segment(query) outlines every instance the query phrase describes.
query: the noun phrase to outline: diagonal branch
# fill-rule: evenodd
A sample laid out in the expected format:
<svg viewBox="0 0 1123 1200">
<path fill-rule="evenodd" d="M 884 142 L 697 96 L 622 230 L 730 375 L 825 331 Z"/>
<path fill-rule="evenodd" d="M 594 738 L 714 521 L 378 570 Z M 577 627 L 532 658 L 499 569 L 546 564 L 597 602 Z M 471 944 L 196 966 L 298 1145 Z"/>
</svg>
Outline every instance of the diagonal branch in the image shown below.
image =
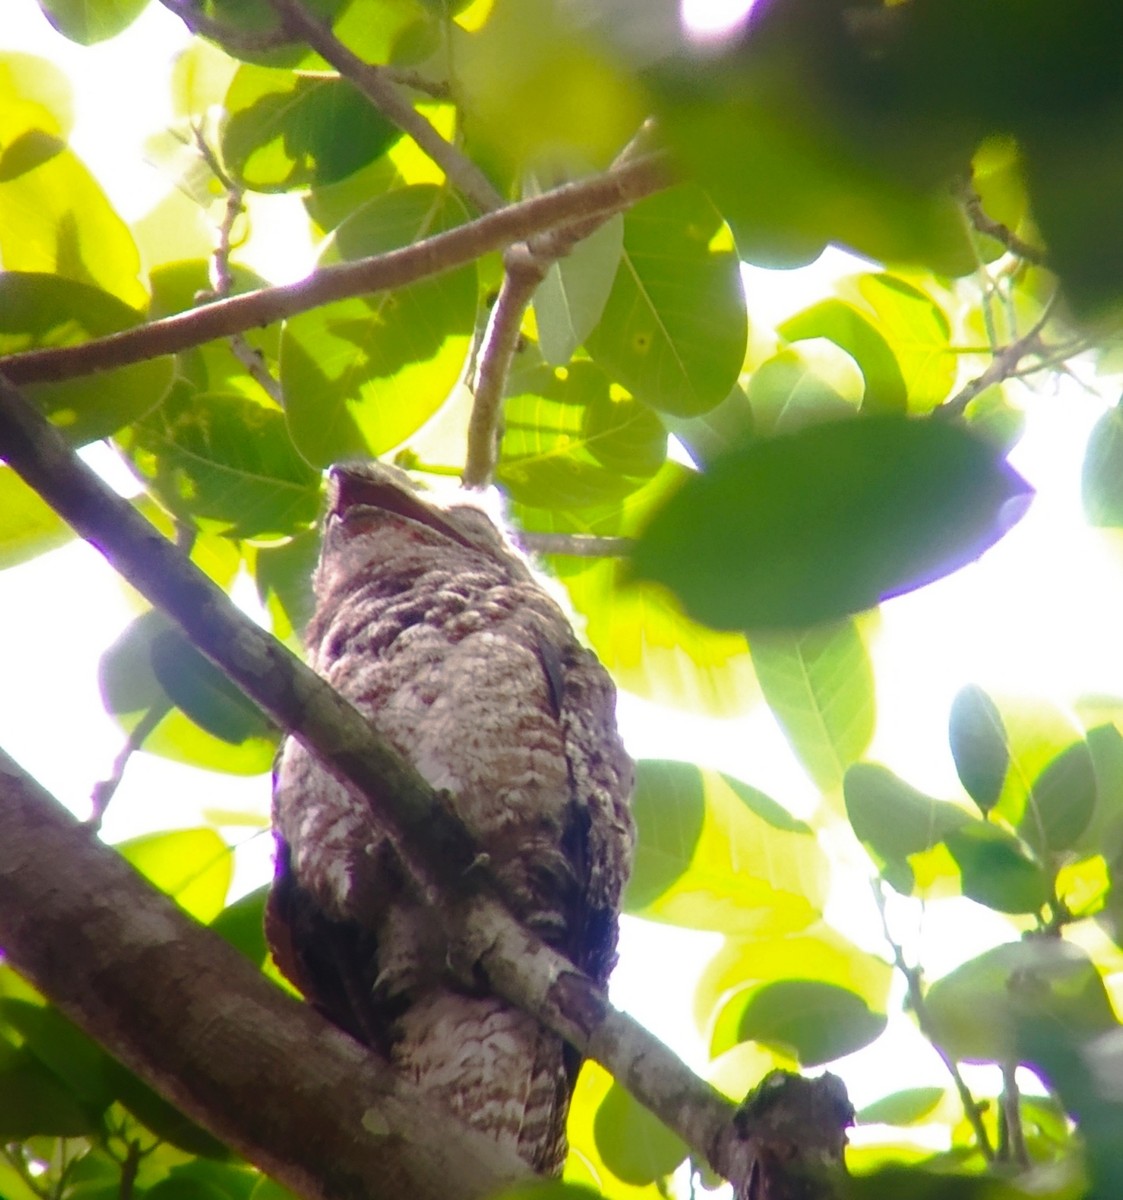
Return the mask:
<svg viewBox="0 0 1123 1200">
<path fill-rule="evenodd" d="M 398 287 L 459 267 L 483 255 L 540 232 L 602 214 L 609 215 L 669 186 L 672 180 L 665 155 L 654 154 L 588 180 L 563 186 L 538 197 L 512 204 L 466 224 L 389 253 L 324 267 L 298 283 L 245 293 L 78 345 L 28 351 L 0 359 L 0 368 L 11 384 L 59 381 L 169 354 L 284 319 L 330 302 Z"/>
<path fill-rule="evenodd" d="M 450 1114 L 434 1113 L 435 1100 L 399 1078 L 378 1058 L 268 981 L 228 944 L 186 916 L 0 751 L 0 941 L 10 962 L 85 1031 L 200 1125 L 307 1200 L 479 1200 L 526 1176 L 527 1165 Z"/>
<path fill-rule="evenodd" d="M 441 902 L 452 940 L 471 963 L 476 961 L 493 988 L 601 1064 L 721 1174 L 744 1170 L 742 1134 L 730 1132 L 734 1107 L 632 1018 L 616 1010 L 588 977 L 516 922 L 483 877 L 469 835 L 437 795 L 346 700 L 235 607 L 227 596 L 83 463 L 58 433 L 14 387 L 0 379 L 0 455 L 82 536 L 95 545 L 127 580 L 182 627 L 191 641 L 286 731 L 300 739 L 334 772 L 364 794 L 384 824 L 395 831 L 395 840 L 409 868 Z"/>
<path fill-rule="evenodd" d="M 315 17 L 297 0 L 268 0 L 285 30 L 295 39 L 304 41 L 345 78 L 355 84 L 377 110 L 392 123 L 409 135 L 423 152 L 444 171 L 450 182 L 482 213 L 503 207 L 504 199 L 475 163 L 444 137 L 401 94 L 382 69 L 367 63 L 356 55 L 336 37 L 329 27 Z"/>
</svg>

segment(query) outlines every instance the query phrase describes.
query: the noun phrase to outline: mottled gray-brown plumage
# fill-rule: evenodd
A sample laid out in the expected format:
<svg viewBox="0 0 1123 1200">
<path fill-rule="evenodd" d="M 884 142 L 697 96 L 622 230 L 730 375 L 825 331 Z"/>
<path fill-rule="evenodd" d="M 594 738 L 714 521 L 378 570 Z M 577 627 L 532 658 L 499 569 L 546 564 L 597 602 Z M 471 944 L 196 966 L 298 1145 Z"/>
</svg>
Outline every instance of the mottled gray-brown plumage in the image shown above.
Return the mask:
<svg viewBox="0 0 1123 1200">
<path fill-rule="evenodd" d="M 593 655 L 579 644 L 566 617 L 486 514 L 467 499 L 441 507 L 420 497 L 401 471 L 372 464 L 334 468 L 307 646 L 313 667 L 355 704 L 435 788 L 443 790 L 484 853 L 518 917 L 603 985 L 614 962 L 619 898 L 630 864 L 633 833 L 628 807 L 633 771 L 615 730 L 613 685 Z M 269 937 L 280 966 L 328 1018 L 386 1055 L 406 1076 L 439 1095 L 463 1120 L 513 1148 L 538 1172 L 556 1173 L 565 1157 L 565 1117 L 578 1063 L 574 1051 L 504 1000 L 452 978 L 442 932 L 363 797 L 337 779 L 292 738 L 279 759 L 273 800 L 278 869 L 268 912 Z"/>
</svg>

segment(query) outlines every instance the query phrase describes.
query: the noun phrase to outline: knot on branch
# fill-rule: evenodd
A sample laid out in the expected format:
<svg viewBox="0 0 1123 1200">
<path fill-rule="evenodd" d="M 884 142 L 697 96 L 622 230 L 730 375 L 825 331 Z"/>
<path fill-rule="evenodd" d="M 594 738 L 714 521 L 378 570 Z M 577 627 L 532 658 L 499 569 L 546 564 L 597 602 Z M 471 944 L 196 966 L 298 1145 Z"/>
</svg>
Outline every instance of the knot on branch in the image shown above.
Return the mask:
<svg viewBox="0 0 1123 1200">
<path fill-rule="evenodd" d="M 727 1176 L 734 1184 L 736 1200 L 833 1200 L 841 1194 L 847 1128 L 854 1122 L 854 1111 L 841 1079 L 828 1072 L 813 1080 L 782 1070 L 770 1072 L 741 1104 L 723 1138 L 720 1161 L 732 1168 Z"/>
</svg>

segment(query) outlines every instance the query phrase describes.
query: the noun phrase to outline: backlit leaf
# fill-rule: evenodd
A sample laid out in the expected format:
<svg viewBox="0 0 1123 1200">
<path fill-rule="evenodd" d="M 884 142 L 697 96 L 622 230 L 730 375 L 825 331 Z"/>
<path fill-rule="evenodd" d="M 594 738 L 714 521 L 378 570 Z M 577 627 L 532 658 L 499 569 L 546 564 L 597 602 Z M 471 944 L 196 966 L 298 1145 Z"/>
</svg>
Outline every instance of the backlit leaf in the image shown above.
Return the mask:
<svg viewBox="0 0 1123 1200">
<path fill-rule="evenodd" d="M 171 897 L 190 914 L 202 922 L 210 922 L 223 910 L 233 871 L 232 851 L 212 828 L 197 828 L 146 835 L 118 844 L 115 849 L 156 887 Z"/>
<path fill-rule="evenodd" d="M 972 819 L 947 833 L 944 841 L 960 869 L 963 895 L 999 912 L 1012 913 L 1032 913 L 1040 911 L 1053 894 L 1049 874 L 1025 852 L 1018 840 L 997 826 Z"/>
<path fill-rule="evenodd" d="M 73 531 L 10 467 L 0 467 L 0 570 L 17 565 L 51 549 L 61 546 L 74 537 Z"/>
<path fill-rule="evenodd" d="M 879 763 L 854 763 L 847 771 L 844 783 L 846 810 L 856 836 L 885 861 L 899 861 L 932 848 L 961 826 L 971 821 L 970 815 L 956 805 L 924 795 Z"/>
<path fill-rule="evenodd" d="M 1009 761 L 1009 754 L 1001 715 L 993 700 L 977 685 L 968 685 L 959 691 L 953 701 L 949 718 L 949 742 L 957 773 L 964 788 L 985 816 L 993 807 L 1001 793 Z"/>
<path fill-rule="evenodd" d="M 655 1116 L 637 1101 L 618 1082 L 613 1084 L 597 1110 L 594 1127 L 597 1147 L 603 1161 L 615 1175 L 626 1183 L 638 1185 L 654 1181 L 672 1173 L 688 1152 L 688 1147 Z"/>
<path fill-rule="evenodd" d="M 1098 419 L 1089 437 L 1085 453 L 1082 478 L 1082 487 L 1084 510 L 1089 522 L 1094 526 L 1123 527 L 1123 406 L 1118 404 Z"/>
<path fill-rule="evenodd" d="M 1039 774 L 1032 784 L 1019 832 L 1039 854 L 1044 855 L 1066 850 L 1075 844 L 1088 826 L 1096 806 L 1097 794 L 1096 770 L 1088 744 L 1082 739 L 1073 743 L 1051 761 Z"/>
<path fill-rule="evenodd" d="M 129 26 L 147 6 L 149 0 L 39 0 L 39 4 L 54 28 L 72 40 L 84 45 L 89 45 L 115 36 Z"/>
<path fill-rule="evenodd" d="M 638 576 L 669 585 L 695 617 L 720 629 L 797 628 L 871 607 L 880 600 L 920 587 L 975 560 L 1023 514 L 1032 490 L 987 444 L 949 421 L 874 417 L 813 425 L 791 434 L 756 440 L 691 477 L 654 517 L 635 549 L 633 563 Z"/>
</svg>

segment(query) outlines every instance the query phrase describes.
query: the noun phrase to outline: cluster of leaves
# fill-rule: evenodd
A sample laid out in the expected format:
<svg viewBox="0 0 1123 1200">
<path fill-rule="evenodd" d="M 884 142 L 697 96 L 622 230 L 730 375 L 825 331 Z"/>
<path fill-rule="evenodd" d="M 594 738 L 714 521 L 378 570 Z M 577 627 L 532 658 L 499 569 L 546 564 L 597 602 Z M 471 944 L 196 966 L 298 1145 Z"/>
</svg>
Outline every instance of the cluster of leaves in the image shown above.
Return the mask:
<svg viewBox="0 0 1123 1200">
<path fill-rule="evenodd" d="M 1070 1113 L 1082 1118 L 1091 1175 L 1104 1195 L 1120 1172 L 1106 1149 L 1116 1114 L 1087 1064 L 1087 1045 L 1120 1036 L 1100 972 L 1118 925 L 1123 742 L 1111 712 L 1077 730 L 1060 714 L 1001 707 L 975 688 L 960 694 L 951 717 L 951 746 L 966 794 L 978 809 L 925 796 L 865 756 L 875 728 L 873 667 L 854 614 L 973 560 L 1018 518 L 1030 489 L 1004 461 L 1021 421 L 1002 380 L 1075 354 L 1090 336 L 1051 318 L 1064 304 L 1094 325 L 1100 347 L 1122 285 L 1114 4 L 927 0 L 885 5 L 776 0 L 737 38 L 700 56 L 678 32 L 677 6 L 509 0 L 318 0 L 307 7 L 353 55 L 409 86 L 409 103 L 510 201 L 607 167 L 653 111 L 682 165 L 682 180 L 611 217 L 547 270 L 506 382 L 496 477 L 527 532 L 639 537 L 630 560 L 552 558 L 592 644 L 620 683 L 647 698 L 716 716 L 742 713 L 763 694 L 825 802 L 813 826 L 748 784 L 689 764 L 644 761 L 635 803 L 641 839 L 626 911 L 726 937 L 697 991 L 717 1083 L 738 1097 L 772 1065 L 818 1066 L 872 1044 L 886 1028 L 892 968 L 823 920 L 833 867 L 818 834 L 845 819 L 889 888 L 930 899 L 953 891 L 1012 919 L 1010 940 L 930 986 L 898 956 L 919 1026 L 947 1059 L 1031 1065 L 1060 1092 L 969 1102 L 964 1123 L 942 1089 L 903 1089 L 861 1114 L 868 1123 L 953 1125 L 954 1149 L 931 1166 L 978 1171 L 1003 1155 L 1021 1170 L 1061 1164 L 1052 1195 L 1080 1194 Z M 277 32 L 276 5 L 208 0 L 193 9 L 208 24 L 179 58 L 171 81 L 178 121 L 149 144 L 176 186 L 153 212 L 130 229 L 69 145 L 69 87 L 56 66 L 20 54 L 0 54 L 0 354 L 73 346 L 263 286 L 237 256 L 253 246 L 257 194 L 288 194 L 301 207 L 322 268 L 384 254 L 471 222 L 474 201 L 319 53 Z M 304 617 L 323 467 L 337 459 L 388 455 L 429 474 L 459 474 L 474 366 L 504 264 L 492 253 L 393 288 L 297 311 L 280 323 L 92 375 L 27 385 L 28 394 L 76 446 L 108 438 L 142 485 L 137 504 L 223 587 L 248 574 L 279 637 L 295 641 Z M 21 1143 L 0 1166 L 0 1192 L 10 1200 L 131 1190 L 163 1200 L 178 1189 L 242 1199 L 271 1187 L 207 1142 L 5 970 L 0 985 L 0 1141 Z M 146 750 L 212 769 L 253 774 L 268 769 L 277 733 L 160 614 L 144 612 L 102 659 L 105 706 Z M 618 1197 L 658 1192 L 687 1151 L 598 1069 L 586 1069 L 573 1103 L 571 1175 Z M 259 894 L 226 909 L 225 850 L 202 831 L 121 848 L 153 881 L 263 964 Z M 772 329 L 749 324 L 741 265 L 808 262 L 831 242 L 880 261 Z M 66 531 L 31 491 L 0 468 L 0 564 L 12 565 L 58 545 Z M 1117 409 L 1093 433 L 1085 475 L 1086 509 L 1096 524 L 1123 522 L 1123 438 Z M 40 0 L 54 26 L 81 43 L 118 34 L 146 2 Z M 960 1177 L 929 1194 L 965 1194 Z"/>
</svg>

